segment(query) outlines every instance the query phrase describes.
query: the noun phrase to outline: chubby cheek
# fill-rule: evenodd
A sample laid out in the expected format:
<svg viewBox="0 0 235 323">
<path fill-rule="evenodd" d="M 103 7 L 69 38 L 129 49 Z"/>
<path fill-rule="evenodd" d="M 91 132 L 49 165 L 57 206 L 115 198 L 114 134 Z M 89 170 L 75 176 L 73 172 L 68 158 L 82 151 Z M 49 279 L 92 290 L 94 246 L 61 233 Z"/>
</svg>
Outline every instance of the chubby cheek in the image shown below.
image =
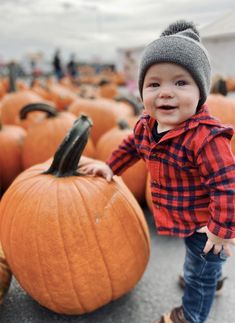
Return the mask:
<svg viewBox="0 0 235 323">
<path fill-rule="evenodd" d="M 197 110 L 198 102 L 200 100 L 191 100 L 189 99 L 188 101 L 186 100 L 183 105 L 183 110 L 185 113 L 186 114 L 193 115 L 195 114 Z"/>
<path fill-rule="evenodd" d="M 153 96 L 149 95 L 149 93 L 147 94 L 143 92 L 143 104 L 146 111 L 150 112 L 153 108 L 154 104 L 154 100 Z"/>
</svg>

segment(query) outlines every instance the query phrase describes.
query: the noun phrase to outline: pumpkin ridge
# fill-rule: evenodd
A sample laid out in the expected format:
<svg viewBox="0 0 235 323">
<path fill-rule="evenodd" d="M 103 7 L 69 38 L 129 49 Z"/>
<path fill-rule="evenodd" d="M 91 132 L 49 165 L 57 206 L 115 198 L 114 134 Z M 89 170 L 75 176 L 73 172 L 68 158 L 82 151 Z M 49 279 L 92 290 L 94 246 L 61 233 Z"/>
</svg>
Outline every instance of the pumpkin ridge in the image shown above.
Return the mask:
<svg viewBox="0 0 235 323">
<path fill-rule="evenodd" d="M 17 206 L 16 204 L 15 213 L 13 214 L 16 214 L 17 209 L 21 207 L 21 202 L 22 204 L 25 198 L 26 198 L 27 194 L 22 195 L 22 197 L 20 201 L 19 202 L 18 196 L 19 192 L 16 188 L 13 195 L 11 195 L 11 199 L 9 200 L 9 204 L 7 205 L 10 205 L 11 200 L 16 201 L 17 201 Z M 12 224 L 15 220 L 15 216 L 16 215 L 12 215 L 11 222 L 11 226 L 10 227 L 11 229 L 9 234 L 10 238 L 9 242 L 11 247 L 13 240 L 11 237 L 15 228 L 14 224 L 13 226 Z M 31 184 L 29 188 L 27 184 L 27 188 L 26 193 L 30 190 L 31 191 L 33 187 L 35 191 L 38 183 L 37 181 L 36 183 L 32 183 L 32 186 Z M 13 263 L 13 267 L 18 266 L 16 265 L 18 264 L 14 263 L 14 259 L 12 259 L 11 252 L 10 252 L 8 260 L 10 260 L 9 263 Z M 21 286 L 21 283 L 16 274 L 16 278 L 19 282 Z M 11 251 L 15 248 L 10 247 L 10 250 Z M 17 196 L 16 200 L 15 197 L 15 196 Z"/>
<path fill-rule="evenodd" d="M 86 211 L 88 210 L 86 205 L 86 201 L 81 192 L 81 188 L 80 191 L 74 182 L 73 184 L 77 192 L 77 194 L 79 194 L 81 198 L 81 199 L 83 202 L 83 206 L 86 210 Z M 84 234 L 85 240 L 86 238 L 87 246 L 88 244 L 88 239 L 85 233 L 86 231 L 87 230 L 82 230 L 82 231 Z M 87 214 L 89 214 L 89 223 L 91 223 L 90 214 L 90 213 L 87 212 Z M 80 219 L 80 218 L 79 216 L 79 222 L 82 229 L 82 225 Z M 90 261 L 88 259 L 87 261 L 88 265 L 90 265 Z M 75 204 L 75 208 L 77 211 L 77 208 Z M 78 213 L 79 215 L 79 211 L 78 209 Z"/>
<path fill-rule="evenodd" d="M 37 252 L 38 263 L 38 267 L 41 273 L 41 279 L 43 286 L 44 284 L 44 289 L 47 293 L 52 305 L 53 307 L 53 305 L 57 307 L 57 306 L 53 300 L 53 298 L 49 291 L 49 290 L 46 283 L 45 282 L 45 276 L 42 267 L 42 263 L 40 254 L 39 250 L 40 250 L 39 246 L 40 244 L 38 240 L 39 235 L 38 232 L 40 227 L 41 226 L 37 224 L 40 222 L 40 212 L 37 213 L 36 226 L 36 237 L 35 241 Z M 44 195 L 40 194 L 40 200 L 38 206 L 38 210 L 40 210 L 40 208 L 42 201 L 43 196 Z M 49 184 L 51 185 L 51 181 Z M 49 188 L 49 185 L 48 186 Z"/>
<path fill-rule="evenodd" d="M 39 270 L 40 268 L 41 274 L 41 281 L 44 286 L 44 290 L 46 291 L 51 302 L 51 304 L 55 304 L 48 290 L 47 286 L 44 282 L 44 275 L 41 266 L 41 261 L 40 254 L 38 251 L 37 256 L 38 260 L 39 258 L 38 265 Z M 30 193 L 35 190 L 37 191 L 39 186 L 40 188 L 41 186 L 40 181 L 41 183 L 42 179 L 40 179 L 36 182 L 31 181 L 34 183 L 29 187 Z M 38 234 L 37 234 L 36 233 L 35 246 L 37 250 L 39 250 L 38 245 Z M 39 211 L 39 209 L 42 202 L 39 200 L 37 207 Z M 23 197 L 21 201 L 21 203 L 26 195 L 27 197 L 27 195 L 25 191 Z M 55 179 L 53 177 L 50 182 L 49 184 L 48 182 L 48 186 L 50 186 L 52 181 Z M 40 194 L 39 193 L 40 199 L 41 199 L 44 196 Z M 39 222 L 40 216 L 36 217 L 39 218 L 35 222 L 35 224 L 38 220 Z M 31 296 L 31 293 L 25 288 L 25 289 Z M 37 228 L 40 226 L 35 225 L 37 231 Z M 44 190 L 45 187 L 42 186 Z M 20 206 L 20 203 L 17 204 Z M 24 181 L 20 182 L 21 183 Z M 28 184 L 27 187 L 28 189 Z M 13 227 L 12 225 L 11 228 Z M 11 250 L 13 249 L 12 247 Z M 38 213 L 39 215 L 39 212 Z M 38 233 L 38 230 L 37 232 Z M 12 242 L 12 239 L 11 240 Z M 29 280 L 30 282 L 30 279 Z"/>
<path fill-rule="evenodd" d="M 42 269 L 42 263 L 39 250 L 39 246 L 38 237 L 39 237 L 38 232 L 38 228 L 40 228 L 41 227 L 36 224 L 39 222 L 40 218 L 40 212 L 37 212 L 38 215 L 36 220 L 35 223 L 36 232 L 35 239 L 35 247 L 37 251 L 38 267 L 41 273 L 41 277 L 40 281 L 41 281 L 40 285 L 43 284 L 44 288 L 44 292 L 45 290 L 47 294 L 49 299 L 50 299 L 51 304 L 56 305 L 53 301 L 53 298 L 49 292 L 48 287 L 47 289 L 47 284 L 45 284 L 45 276 Z M 41 178 L 40 180 L 35 183 L 35 182 L 32 184 L 36 184 L 30 187 L 30 193 L 31 193 L 33 188 L 37 191 L 39 186 L 40 188 L 41 186 Z M 37 210 L 40 210 L 40 206 L 42 205 L 42 201 L 43 195 L 41 194 L 39 194 L 39 198 L 40 196 L 37 206 Z M 48 188 L 51 184 L 51 183 L 54 179 L 53 177 L 50 182 L 49 184 L 48 182 Z M 32 294 L 25 288 L 30 295 Z M 29 276 L 28 281 L 30 281 L 30 277 Z M 44 190 L 45 188 L 45 184 L 43 188 Z M 28 194 L 24 194 L 24 196 L 26 195 Z"/>
<path fill-rule="evenodd" d="M 135 260 L 138 265 L 139 269 L 142 265 L 139 265 L 139 259 L 134 252 L 133 243 L 132 243 L 126 230 L 125 231 L 125 226 L 118 213 L 116 209 L 110 201 L 111 200 L 107 199 L 106 195 L 102 195 L 107 202 L 104 207 L 104 210 L 109 208 L 110 206 L 112 209 L 112 213 L 116 220 L 119 221 L 121 229 L 126 232 L 125 236 L 127 241 L 126 245 L 128 246 L 130 251 L 133 255 L 133 257 L 137 260 Z M 120 296 L 118 295 L 118 291 L 115 291 L 114 287 L 112 284 L 112 278 L 109 273 L 108 276 L 110 281 L 110 285 L 112 288 L 112 300 L 113 300 Z M 95 182 L 89 182 L 90 186 L 92 187 L 92 191 L 97 191 L 101 196 L 102 192 L 103 191 L 98 192 L 97 187 L 97 185 L 95 185 Z M 125 197 L 124 193 L 123 193 L 119 190 L 117 191 L 116 191 L 114 196 L 112 196 L 112 198 L 116 195 L 123 196 Z M 104 263 L 108 265 L 106 265 L 106 268 L 110 269 L 109 268 L 107 261 L 106 262 L 104 255 L 103 257 Z M 123 271 L 122 275 L 125 275 L 125 280 L 128 281 L 128 278 L 124 271 Z M 132 214 L 135 214 L 135 211 L 133 207 L 131 207 L 132 211 Z M 94 233 L 97 238 L 97 244 L 99 242 L 96 232 Z M 128 199 L 126 201 L 130 207 L 130 203 Z M 101 246 L 100 249 L 103 256 L 103 251 Z M 141 229 L 143 232 L 142 222 L 141 224 Z M 135 220 L 135 215 L 131 217 Z M 108 270 L 108 273 L 112 271 Z M 102 180 L 104 179 L 99 179 Z M 144 238 L 145 240 L 145 235 Z"/>
<path fill-rule="evenodd" d="M 57 218 L 58 226 L 61 238 L 61 241 L 63 246 L 64 254 L 66 259 L 67 265 L 67 272 L 69 272 L 70 276 L 70 281 L 72 288 L 73 286 L 74 294 L 76 295 L 76 299 L 78 303 L 82 309 L 83 313 L 86 309 L 85 307 L 79 300 L 79 295 L 76 289 L 72 278 L 71 267 L 69 261 L 68 253 L 66 249 L 65 242 L 66 238 L 64 234 L 63 235 L 62 230 L 61 217 L 60 210 L 57 206 L 57 214 L 58 214 Z M 57 201 L 59 200 L 59 188 L 57 185 L 56 189 Z M 58 207 L 58 204 L 57 205 Z"/>
<path fill-rule="evenodd" d="M 8 199 L 9 203 L 10 204 L 5 204 L 6 206 L 7 207 L 3 210 L 7 210 L 10 205 L 13 204 L 9 202 L 13 201 L 17 201 L 17 204 L 14 215 L 12 215 L 11 219 L 10 232 L 8 233 L 11 238 L 12 234 L 13 227 L 12 224 L 13 223 L 15 219 L 15 215 L 17 210 L 20 206 L 20 204 L 26 197 L 26 195 L 23 195 L 20 201 L 18 198 L 18 192 L 19 191 L 15 190 L 13 195 L 10 196 L 10 199 Z M 27 185 L 27 190 L 26 192 L 31 190 L 35 185 L 36 187 L 36 183 L 32 183 L 32 185 L 30 186 Z M 8 262 L 11 263 L 12 263 L 11 252 L 9 255 Z M 10 245 L 13 240 L 10 238 Z M 13 198 L 16 196 L 17 196 L 17 199 Z M 2 232 L 1 234 L 1 238 L 3 236 Z M 2 226 L 2 220 L 1 222 L 1 228 Z M 12 250 L 12 248 L 8 248 L 11 250 Z M 2 209 L 1 211 L 3 211 Z M 5 232 L 4 233 L 5 235 Z"/>
<path fill-rule="evenodd" d="M 105 259 L 103 251 L 99 242 L 98 238 L 93 222 L 93 220 L 89 211 L 89 207 L 88 209 L 87 206 L 86 201 L 84 197 L 81 193 L 81 187 L 79 191 L 78 187 L 74 184 L 76 183 L 72 183 L 76 186 L 77 190 L 77 191 L 80 195 L 82 200 L 83 200 L 84 206 L 87 212 L 88 215 L 89 213 L 89 220 L 93 230 L 94 235 L 96 239 L 96 241 L 99 247 L 99 251 L 103 260 L 103 263 L 106 270 L 106 272 L 108 279 L 110 287 L 111 296 L 109 297 L 109 301 L 112 300 L 113 300 L 113 288 L 111 278 L 109 273 L 107 261 Z M 93 190 L 95 186 L 96 187 L 97 186 L 92 183 L 88 183 L 93 186 Z"/>
<path fill-rule="evenodd" d="M 128 246 L 129 246 L 133 255 L 133 257 L 135 260 L 135 262 L 140 269 L 141 265 L 139 261 L 138 252 L 136 254 L 134 251 L 133 243 L 129 236 L 128 232 L 124 223 L 123 222 L 122 217 L 116 211 L 116 210 L 113 205 L 113 202 L 111 205 L 112 209 L 113 207 L 113 211 L 114 215 L 116 213 L 118 214 L 116 215 L 118 220 L 120 223 L 125 233 L 126 238 L 128 242 Z M 135 213 L 135 212 L 128 199 L 126 199 L 126 201 L 129 205 L 129 206 L 132 210 L 132 211 L 132 220 L 136 221 L 135 220 L 139 221 L 136 218 L 136 216 L 133 216 Z M 118 191 L 119 194 L 123 196 L 125 195 L 120 191 Z M 143 231 L 144 231 L 142 227 L 142 223 L 140 223 L 141 229 Z M 131 215 L 131 214 L 129 215 L 130 217 Z M 145 239 L 145 236 L 144 237 Z"/>
<path fill-rule="evenodd" d="M 137 219 L 140 225 L 141 229 L 143 233 L 144 238 L 146 243 L 146 246 L 149 247 L 149 235 L 148 237 L 144 229 L 143 224 L 143 223 L 138 216 L 138 214 L 135 218 Z M 129 205 L 129 206 L 133 211 L 134 212 L 133 204 L 130 203 L 129 199 L 126 200 Z M 123 192 L 121 190 L 120 193 L 124 196 L 125 196 Z M 148 247 L 148 253 L 150 253 L 150 249 Z M 138 204 L 137 200 L 136 203 Z M 135 200 L 134 196 L 133 197 Z"/>
<path fill-rule="evenodd" d="M 87 309 L 85 305 L 83 304 L 81 300 L 82 296 L 81 296 L 79 301 L 82 309 L 85 311 L 83 312 L 87 311 Z M 71 200 L 71 201 L 73 204 L 73 206 L 77 213 L 79 215 L 79 209 L 78 211 L 76 203 L 74 203 L 74 199 Z M 80 190 L 78 190 L 76 185 L 74 184 L 76 183 L 72 183 L 75 188 L 76 192 L 80 194 L 78 195 L 81 195 L 81 192 L 78 191 Z M 80 228 L 82 228 L 82 225 L 80 219 L 80 215 L 79 217 L 78 215 L 79 223 Z M 81 230 L 86 238 L 86 241 L 88 241 L 88 240 L 85 234 L 86 230 Z M 85 201 L 84 198 L 83 201 Z"/>
<path fill-rule="evenodd" d="M 113 203 L 110 203 L 110 202 L 106 204 L 104 209 L 106 208 L 107 210 L 107 204 L 110 208 L 110 204 L 113 211 L 113 214 L 118 220 L 125 233 L 125 236 L 128 242 L 129 242 L 128 246 L 129 246 L 134 257 L 136 259 L 135 255 L 131 242 L 129 238 L 126 229 L 125 231 L 125 226 L 120 218 L 118 213 L 117 213 L 115 208 L 114 207 Z M 128 278 L 126 274 L 125 273 L 126 272 L 123 272 L 123 276 L 125 274 L 125 280 L 127 281 Z M 120 191 L 117 191 L 113 197 L 112 198 L 116 195 L 120 193 Z M 117 298 L 116 296 L 115 298 Z"/>
</svg>

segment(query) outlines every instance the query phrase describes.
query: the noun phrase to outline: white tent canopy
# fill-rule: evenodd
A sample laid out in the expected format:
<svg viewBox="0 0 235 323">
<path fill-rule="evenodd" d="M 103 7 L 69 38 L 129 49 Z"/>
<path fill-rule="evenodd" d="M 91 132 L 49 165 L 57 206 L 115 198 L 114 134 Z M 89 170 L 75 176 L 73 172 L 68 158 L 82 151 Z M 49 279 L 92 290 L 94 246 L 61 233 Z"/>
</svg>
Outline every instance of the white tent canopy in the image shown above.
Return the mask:
<svg viewBox="0 0 235 323">
<path fill-rule="evenodd" d="M 219 74 L 224 77 L 228 77 L 230 76 L 235 77 L 235 12 L 231 12 L 206 26 L 200 29 L 200 34 L 204 45 L 207 49 L 209 53 L 211 59 L 212 71 L 213 75 Z"/>
</svg>

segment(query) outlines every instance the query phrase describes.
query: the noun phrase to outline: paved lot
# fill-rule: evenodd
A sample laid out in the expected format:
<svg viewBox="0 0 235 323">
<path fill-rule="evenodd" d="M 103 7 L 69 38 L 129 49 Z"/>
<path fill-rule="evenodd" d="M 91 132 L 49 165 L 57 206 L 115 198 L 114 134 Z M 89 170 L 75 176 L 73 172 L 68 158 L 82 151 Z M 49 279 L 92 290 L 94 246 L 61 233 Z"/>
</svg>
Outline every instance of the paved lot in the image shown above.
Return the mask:
<svg viewBox="0 0 235 323">
<path fill-rule="evenodd" d="M 180 303 L 182 292 L 177 285 L 177 276 L 181 271 L 184 254 L 184 246 L 182 240 L 175 238 L 156 236 L 154 230 L 153 220 L 146 207 L 144 209 L 151 233 L 151 241 L 152 247 L 150 260 L 147 268 L 141 280 L 134 289 L 127 295 L 118 300 L 107 305 L 92 313 L 80 316 L 68 316 L 56 314 L 40 306 L 22 290 L 15 280 L 12 282 L 10 290 L 0 310 L 0 323 L 52 323 L 56 322 L 61 323 L 112 323 L 151 323 L 164 312 Z M 213 306 L 208 323 L 228 323 L 235 322 L 235 251 L 234 256 L 230 258 L 224 268 L 224 274 L 230 277 L 226 283 L 222 296 L 217 297 Z"/>
</svg>

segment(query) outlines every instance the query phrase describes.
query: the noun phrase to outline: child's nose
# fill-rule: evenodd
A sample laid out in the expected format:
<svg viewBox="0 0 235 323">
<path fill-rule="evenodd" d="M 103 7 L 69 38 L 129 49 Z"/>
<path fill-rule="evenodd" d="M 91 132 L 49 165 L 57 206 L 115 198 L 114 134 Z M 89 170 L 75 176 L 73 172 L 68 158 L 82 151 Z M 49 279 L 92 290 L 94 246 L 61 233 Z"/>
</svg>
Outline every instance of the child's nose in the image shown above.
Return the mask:
<svg viewBox="0 0 235 323">
<path fill-rule="evenodd" d="M 167 86 L 163 87 L 162 87 L 159 92 L 158 97 L 161 98 L 169 98 L 173 96 L 173 93 L 171 88 Z"/>
</svg>

